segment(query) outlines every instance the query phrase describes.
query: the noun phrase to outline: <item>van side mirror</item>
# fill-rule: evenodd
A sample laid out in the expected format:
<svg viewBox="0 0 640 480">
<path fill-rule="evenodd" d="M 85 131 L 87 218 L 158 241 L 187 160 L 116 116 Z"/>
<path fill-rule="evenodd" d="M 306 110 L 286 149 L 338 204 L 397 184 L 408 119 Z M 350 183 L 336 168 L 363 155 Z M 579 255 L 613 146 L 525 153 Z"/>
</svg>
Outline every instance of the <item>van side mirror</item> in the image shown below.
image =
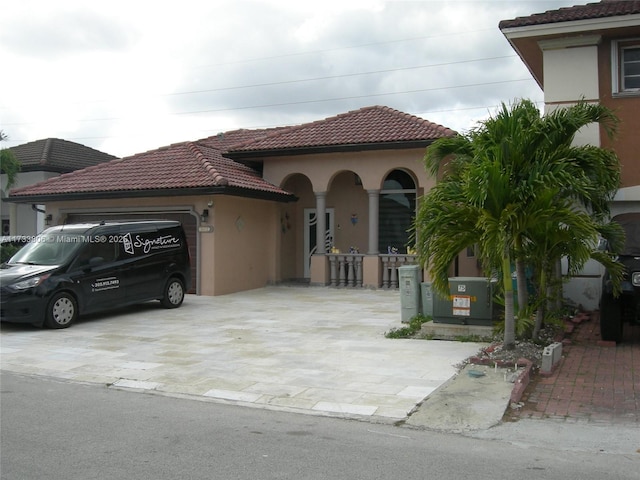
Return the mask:
<svg viewBox="0 0 640 480">
<path fill-rule="evenodd" d="M 103 264 L 105 261 L 106 260 L 102 257 L 98 257 L 100 256 L 96 257 L 92 257 L 89 261 L 88 264 L 90 267 L 94 267 Z"/>
</svg>

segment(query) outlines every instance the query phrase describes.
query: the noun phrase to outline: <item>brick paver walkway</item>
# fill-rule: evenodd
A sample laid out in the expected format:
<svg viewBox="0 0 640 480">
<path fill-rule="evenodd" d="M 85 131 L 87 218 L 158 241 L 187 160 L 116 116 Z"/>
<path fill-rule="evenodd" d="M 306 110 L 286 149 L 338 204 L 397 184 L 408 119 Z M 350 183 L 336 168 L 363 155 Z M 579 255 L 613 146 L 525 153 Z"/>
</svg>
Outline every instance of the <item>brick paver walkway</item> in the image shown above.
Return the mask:
<svg viewBox="0 0 640 480">
<path fill-rule="evenodd" d="M 536 375 L 525 392 L 522 399 L 524 406 L 518 411 L 511 411 L 510 416 L 517 418 L 553 418 L 585 423 L 598 422 L 619 424 L 626 423 L 640 424 L 640 326 L 625 325 L 624 341 L 618 345 L 601 341 L 599 330 L 599 313 L 595 312 L 589 320 L 578 325 L 569 337 L 570 344 L 563 346 L 563 357 L 553 372 L 548 376 Z"/>
</svg>

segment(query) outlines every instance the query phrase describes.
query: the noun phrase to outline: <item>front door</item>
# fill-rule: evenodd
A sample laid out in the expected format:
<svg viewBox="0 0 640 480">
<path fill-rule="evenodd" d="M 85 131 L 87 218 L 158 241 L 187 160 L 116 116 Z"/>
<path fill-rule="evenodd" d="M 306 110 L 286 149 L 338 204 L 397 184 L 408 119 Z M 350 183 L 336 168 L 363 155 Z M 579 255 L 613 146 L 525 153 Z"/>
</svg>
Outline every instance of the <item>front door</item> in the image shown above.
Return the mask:
<svg viewBox="0 0 640 480">
<path fill-rule="evenodd" d="M 317 250 L 317 237 L 316 233 L 317 221 L 317 216 L 316 209 L 312 208 L 304 209 L 304 278 L 310 278 L 310 269 L 311 257 Z M 325 250 L 329 252 L 334 240 L 334 208 L 326 208 L 326 219 L 325 246 Z"/>
</svg>

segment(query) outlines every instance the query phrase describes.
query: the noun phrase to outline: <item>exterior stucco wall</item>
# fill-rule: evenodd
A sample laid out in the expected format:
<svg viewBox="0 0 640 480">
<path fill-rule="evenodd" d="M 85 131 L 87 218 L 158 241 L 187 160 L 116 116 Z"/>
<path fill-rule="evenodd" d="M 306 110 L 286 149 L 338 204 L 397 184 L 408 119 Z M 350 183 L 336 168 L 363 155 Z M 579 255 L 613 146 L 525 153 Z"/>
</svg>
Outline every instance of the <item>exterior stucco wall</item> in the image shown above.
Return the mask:
<svg viewBox="0 0 640 480">
<path fill-rule="evenodd" d="M 436 183 L 426 172 L 422 161 L 425 152 L 424 148 L 402 150 L 385 150 L 354 152 L 345 152 L 292 156 L 270 157 L 264 161 L 264 179 L 276 185 L 282 185 L 286 178 L 293 173 L 299 173 L 304 175 L 311 181 L 314 192 L 325 192 L 329 190 L 331 182 L 337 173 L 344 171 L 349 171 L 358 175 L 362 181 L 362 187 L 366 190 L 375 190 L 380 189 L 386 174 L 395 169 L 402 169 L 412 173 L 418 182 L 418 186 L 426 191 Z"/>
<path fill-rule="evenodd" d="M 363 253 L 369 252 L 369 191 L 379 191 L 387 175 L 398 168 L 407 172 L 415 179 L 418 198 L 434 185 L 435 181 L 426 171 L 423 164 L 424 148 L 402 150 L 384 150 L 271 157 L 264 159 L 263 175 L 266 180 L 295 194 L 299 201 L 284 207 L 288 216 L 287 224 L 296 225 L 295 236 L 285 233 L 282 237 L 282 279 L 303 279 L 305 262 L 311 262 L 310 282 L 321 283 L 326 281 L 328 273 L 326 259 L 306 259 L 304 249 L 304 209 L 316 209 L 316 193 L 326 193 L 326 208 L 334 211 L 333 246 L 343 253 L 349 252 L 351 246 Z M 366 262 L 364 285 L 380 285 L 379 268 L 372 269 L 371 262 Z M 377 251 L 377 244 L 372 248 Z"/>
<path fill-rule="evenodd" d="M 78 202 L 54 202 L 47 204 L 47 211 L 53 215 L 53 224 L 63 223 L 69 213 L 109 212 L 113 213 L 173 211 L 190 211 L 197 219 L 197 258 L 200 280 L 199 293 L 203 295 L 218 295 L 262 287 L 279 279 L 279 269 L 277 249 L 276 225 L 280 204 L 266 201 L 227 196 L 179 196 L 151 198 L 130 198 L 83 201 L 80 207 Z M 209 210 L 209 218 L 204 222 L 199 218 L 205 208 Z"/>
<path fill-rule="evenodd" d="M 575 102 L 581 99 L 590 100 L 597 100 L 599 91 L 598 80 L 598 66 L 597 62 L 598 48 L 595 44 L 581 47 L 548 49 L 544 51 L 544 95 L 546 103 L 565 102 L 570 101 Z"/>
<path fill-rule="evenodd" d="M 589 144 L 613 149 L 619 157 L 621 166 L 621 189 L 611 205 L 612 215 L 628 211 L 637 211 L 640 201 L 637 187 L 640 183 L 640 138 L 637 133 L 640 129 L 640 96 L 618 95 L 613 94 L 612 80 L 612 42 L 610 37 L 601 38 L 597 44 L 575 48 L 569 47 L 544 51 L 544 86 L 546 109 L 547 113 L 556 108 L 570 105 L 581 99 L 597 101 L 613 110 L 620 121 L 617 134 L 612 139 L 608 138 L 603 129 L 593 125 L 582 129 L 577 135 L 574 143 L 578 145 Z M 564 287 L 565 298 L 586 309 L 591 310 L 598 308 L 604 269 L 600 263 L 589 261 L 580 274 L 569 279 Z M 567 274 L 566 260 L 563 264 L 563 274 Z M 566 39 L 568 43 L 582 40 Z"/>
<path fill-rule="evenodd" d="M 622 171 L 622 188 L 640 186 L 640 134 L 640 95 L 630 96 L 613 95 L 612 78 L 612 44 L 611 39 L 606 39 L 601 45 L 598 58 L 600 77 L 600 102 L 615 112 L 620 121 L 618 131 L 615 137 L 610 140 L 603 134 L 602 139 L 602 146 L 606 148 L 613 148 L 619 157 Z M 636 196 L 635 201 L 640 201 L 640 196 Z"/>
<path fill-rule="evenodd" d="M 6 202 L 2 200 L 0 204 L 0 212 L 3 223 L 6 221 L 10 221 L 10 231 L 1 233 L 7 233 L 11 235 L 23 235 L 32 236 L 42 231 L 45 227 L 45 214 L 38 212 L 33 209 L 31 204 L 17 204 Z M 11 188 L 19 188 L 35 184 L 60 175 L 54 172 L 34 171 L 32 172 L 24 172 L 18 173 L 16 182 Z M 2 189 L 2 199 L 9 193 L 6 190 L 7 178 L 6 174 L 0 174 L 0 185 Z M 37 207 L 43 209 L 41 205 Z"/>
<path fill-rule="evenodd" d="M 214 226 L 215 243 L 214 260 L 214 281 L 213 296 L 263 287 L 280 280 L 279 216 L 280 210 L 278 203 L 237 197 L 222 196 L 216 198 Z"/>
<path fill-rule="evenodd" d="M 293 175 L 284 183 L 283 188 L 292 193 L 298 198 L 297 202 L 289 203 L 280 207 L 280 234 L 281 242 L 280 251 L 282 268 L 281 273 L 282 280 L 299 280 L 304 278 L 304 258 L 303 254 L 304 234 L 304 208 L 315 208 L 315 200 L 309 179 L 302 175 Z"/>
<path fill-rule="evenodd" d="M 351 247 L 358 248 L 360 252 L 365 253 L 368 245 L 368 232 L 367 227 L 369 222 L 368 197 L 362 186 L 356 185 L 354 181 L 355 175 L 351 172 L 342 172 L 333 179 L 327 198 L 327 208 L 333 208 L 335 212 L 334 246 L 342 252 L 348 252 Z M 356 216 L 357 222 L 352 222 L 352 215 Z"/>
</svg>

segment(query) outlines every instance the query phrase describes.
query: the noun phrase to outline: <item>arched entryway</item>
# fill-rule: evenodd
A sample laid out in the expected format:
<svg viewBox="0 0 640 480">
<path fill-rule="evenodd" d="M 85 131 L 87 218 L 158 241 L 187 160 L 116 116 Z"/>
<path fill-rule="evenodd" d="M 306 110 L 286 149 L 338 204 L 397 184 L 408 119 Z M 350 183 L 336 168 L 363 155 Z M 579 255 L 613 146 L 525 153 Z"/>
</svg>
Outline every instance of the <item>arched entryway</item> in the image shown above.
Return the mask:
<svg viewBox="0 0 640 480">
<path fill-rule="evenodd" d="M 281 187 L 292 193 L 298 198 L 297 202 L 289 203 L 281 207 L 280 216 L 280 230 L 281 234 L 280 253 L 281 279 L 285 282 L 304 282 L 309 280 L 310 256 L 317 249 L 315 228 L 316 224 L 316 201 L 311 182 L 308 177 L 302 174 L 292 174 L 286 178 Z"/>
<path fill-rule="evenodd" d="M 406 254 L 410 239 L 410 229 L 412 228 L 416 213 L 416 198 L 417 194 L 416 183 L 412 176 L 404 170 L 397 169 L 392 171 L 385 177 L 379 198 L 378 233 L 378 252 L 383 253 L 397 253 Z"/>
</svg>

